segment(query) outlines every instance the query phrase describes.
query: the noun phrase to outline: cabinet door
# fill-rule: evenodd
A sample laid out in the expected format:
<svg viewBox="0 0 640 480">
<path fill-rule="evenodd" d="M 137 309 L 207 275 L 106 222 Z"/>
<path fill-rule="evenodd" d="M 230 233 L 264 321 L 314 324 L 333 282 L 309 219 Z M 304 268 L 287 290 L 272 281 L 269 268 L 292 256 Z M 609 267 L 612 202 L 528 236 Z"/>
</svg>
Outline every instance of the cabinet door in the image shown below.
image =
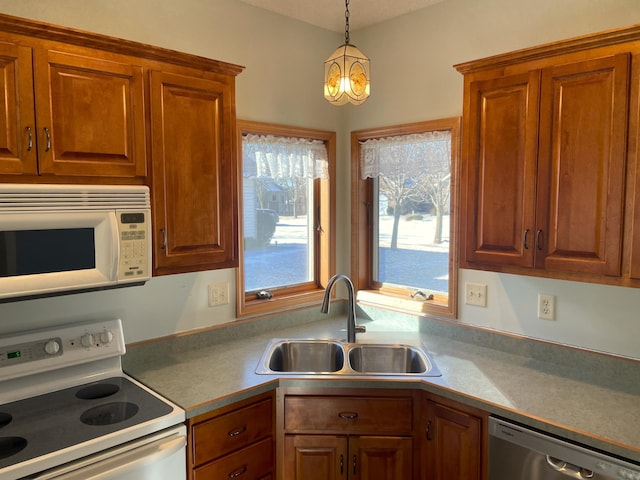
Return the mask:
<svg viewBox="0 0 640 480">
<path fill-rule="evenodd" d="M 412 447 L 412 439 L 404 437 L 362 436 L 349 438 L 349 452 L 348 467 L 350 480 L 374 480 L 407 479 L 413 478 Z"/>
<path fill-rule="evenodd" d="M 32 69 L 32 52 L 30 48 L 9 43 L 0 43 L 0 174 L 37 174 L 35 117 Z"/>
<path fill-rule="evenodd" d="M 536 268 L 616 276 L 621 275 L 621 253 L 623 222 L 629 70 L 630 54 L 619 54 L 611 56 L 549 68 L 542 71 L 538 184 L 538 227 L 540 237 L 537 242 Z"/>
<path fill-rule="evenodd" d="M 533 72 L 511 76 L 470 81 L 465 88 L 465 108 L 463 132 L 464 138 L 463 149 L 462 191 L 463 231 L 461 237 L 463 255 L 466 262 L 499 265 L 533 266 L 532 230 L 535 223 L 535 176 L 536 166 L 539 77 L 538 73 Z"/>
<path fill-rule="evenodd" d="M 427 403 L 426 429 L 425 427 L 427 460 L 424 478 L 430 480 L 480 480 L 482 476 L 482 419 L 442 404 L 431 401 Z"/>
<path fill-rule="evenodd" d="M 164 72 L 151 72 L 152 143 L 154 235 L 154 263 L 156 274 L 172 273 L 237 266 L 237 179 L 234 136 L 235 122 L 234 94 L 232 80 L 225 82 Z"/>
<path fill-rule="evenodd" d="M 35 77 L 39 172 L 43 175 L 101 176 L 114 177 L 133 177 L 146 175 L 146 155 L 143 77 L 142 67 L 114 60 L 98 51 L 80 50 L 74 54 L 44 49 L 35 49 Z"/>
<path fill-rule="evenodd" d="M 348 462 L 347 437 L 343 436 L 319 435 L 286 435 L 284 443 L 284 453 L 283 478 L 289 480 L 343 480 L 347 478 Z"/>
</svg>

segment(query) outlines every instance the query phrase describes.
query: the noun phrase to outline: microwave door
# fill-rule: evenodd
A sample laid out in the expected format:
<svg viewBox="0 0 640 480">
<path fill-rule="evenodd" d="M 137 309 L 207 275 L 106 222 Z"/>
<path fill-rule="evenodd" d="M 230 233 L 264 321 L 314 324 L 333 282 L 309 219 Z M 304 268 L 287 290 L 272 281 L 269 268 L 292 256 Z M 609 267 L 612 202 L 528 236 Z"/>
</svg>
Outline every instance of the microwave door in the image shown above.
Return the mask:
<svg viewBox="0 0 640 480">
<path fill-rule="evenodd" d="M 117 227 L 114 212 L 66 212 L 2 214 L 0 218 L 0 299 L 21 296 L 37 296 L 72 290 L 96 288 L 114 283 L 117 270 Z"/>
</svg>

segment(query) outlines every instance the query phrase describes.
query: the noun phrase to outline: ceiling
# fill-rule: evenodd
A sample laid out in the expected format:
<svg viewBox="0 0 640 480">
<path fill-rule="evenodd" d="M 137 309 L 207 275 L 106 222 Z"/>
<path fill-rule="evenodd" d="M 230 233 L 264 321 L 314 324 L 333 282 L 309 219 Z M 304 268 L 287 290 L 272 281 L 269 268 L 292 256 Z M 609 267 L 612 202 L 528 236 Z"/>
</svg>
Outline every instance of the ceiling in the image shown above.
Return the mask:
<svg viewBox="0 0 640 480">
<path fill-rule="evenodd" d="M 319 27 L 338 32 L 345 32 L 345 3 L 341 0 L 239 0 L 245 3 L 311 24 Z M 350 0 L 349 7 L 350 15 L 349 22 L 351 31 L 359 29 L 421 9 L 446 0 Z"/>
</svg>

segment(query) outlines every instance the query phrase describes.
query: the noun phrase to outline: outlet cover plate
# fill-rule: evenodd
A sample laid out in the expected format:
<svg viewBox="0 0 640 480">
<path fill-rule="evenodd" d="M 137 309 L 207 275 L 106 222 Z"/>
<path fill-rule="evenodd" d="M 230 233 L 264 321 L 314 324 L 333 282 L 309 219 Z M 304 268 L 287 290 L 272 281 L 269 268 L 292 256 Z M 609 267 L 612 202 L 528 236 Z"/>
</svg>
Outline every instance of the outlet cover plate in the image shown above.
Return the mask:
<svg viewBox="0 0 640 480">
<path fill-rule="evenodd" d="M 548 320 L 555 320 L 555 295 L 539 293 L 538 296 L 538 318 Z"/>
</svg>

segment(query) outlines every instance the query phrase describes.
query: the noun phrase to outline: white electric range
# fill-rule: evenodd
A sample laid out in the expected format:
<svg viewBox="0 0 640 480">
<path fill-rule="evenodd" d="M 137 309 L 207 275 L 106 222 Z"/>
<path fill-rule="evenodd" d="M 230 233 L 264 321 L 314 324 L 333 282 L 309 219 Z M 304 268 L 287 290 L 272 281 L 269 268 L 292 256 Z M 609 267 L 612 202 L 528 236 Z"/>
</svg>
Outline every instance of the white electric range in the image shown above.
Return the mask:
<svg viewBox="0 0 640 480">
<path fill-rule="evenodd" d="M 18 333 L 0 338 L 0 480 L 33 479 L 80 480 L 99 479 L 138 480 L 142 479 L 167 480 L 186 480 L 186 444 L 185 411 L 127 375 L 121 369 L 121 357 L 126 352 L 121 320 L 65 325 L 49 329 Z"/>
</svg>

